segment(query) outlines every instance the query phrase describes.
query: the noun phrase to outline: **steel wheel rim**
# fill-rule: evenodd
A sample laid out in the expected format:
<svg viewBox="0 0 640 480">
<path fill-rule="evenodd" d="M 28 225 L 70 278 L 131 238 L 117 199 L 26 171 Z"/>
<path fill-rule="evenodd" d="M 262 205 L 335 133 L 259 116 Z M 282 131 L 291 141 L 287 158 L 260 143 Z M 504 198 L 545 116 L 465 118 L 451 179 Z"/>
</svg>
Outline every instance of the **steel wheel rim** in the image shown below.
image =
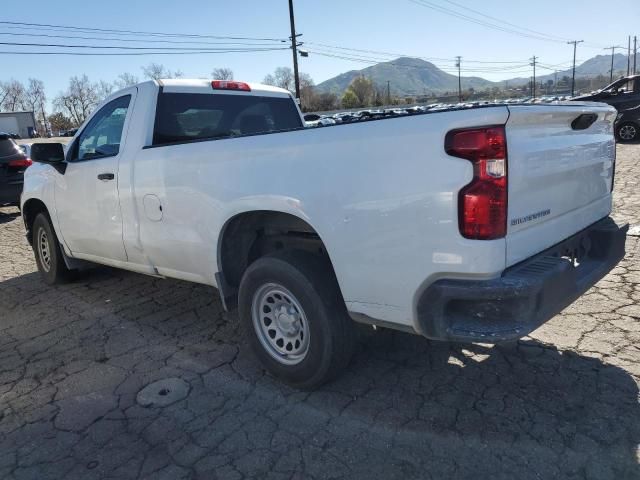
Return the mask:
<svg viewBox="0 0 640 480">
<path fill-rule="evenodd" d="M 622 127 L 621 127 L 619 131 L 619 135 L 621 139 L 626 140 L 632 140 L 636 135 L 636 129 L 634 126 L 630 125 L 626 125 Z"/>
<path fill-rule="evenodd" d="M 303 361 L 308 353 L 310 336 L 309 325 L 304 312 L 299 302 L 291 292 L 279 284 L 269 283 L 260 287 L 254 294 L 252 302 L 252 319 L 254 328 L 261 344 L 270 356 L 280 363 L 287 365 L 296 365 Z"/>
<path fill-rule="evenodd" d="M 51 267 L 51 252 L 47 233 L 44 229 L 40 229 L 38 236 L 38 253 L 40 258 L 41 264 L 45 272 L 49 272 Z"/>
</svg>

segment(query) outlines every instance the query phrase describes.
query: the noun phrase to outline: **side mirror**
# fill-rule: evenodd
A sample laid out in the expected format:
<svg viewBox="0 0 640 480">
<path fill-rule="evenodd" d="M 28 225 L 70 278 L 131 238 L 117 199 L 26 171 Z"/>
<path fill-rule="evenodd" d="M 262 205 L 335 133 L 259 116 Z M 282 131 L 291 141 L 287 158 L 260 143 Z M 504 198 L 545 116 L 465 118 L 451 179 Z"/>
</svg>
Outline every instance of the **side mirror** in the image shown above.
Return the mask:
<svg viewBox="0 0 640 480">
<path fill-rule="evenodd" d="M 51 164 L 60 174 L 65 174 L 67 164 L 65 161 L 65 155 L 64 146 L 60 143 L 34 143 L 31 147 L 31 159 L 35 162 Z"/>
<path fill-rule="evenodd" d="M 63 145 L 60 143 L 34 143 L 31 147 L 31 159 L 35 162 L 55 164 L 59 164 L 65 162 L 65 154 Z"/>
</svg>

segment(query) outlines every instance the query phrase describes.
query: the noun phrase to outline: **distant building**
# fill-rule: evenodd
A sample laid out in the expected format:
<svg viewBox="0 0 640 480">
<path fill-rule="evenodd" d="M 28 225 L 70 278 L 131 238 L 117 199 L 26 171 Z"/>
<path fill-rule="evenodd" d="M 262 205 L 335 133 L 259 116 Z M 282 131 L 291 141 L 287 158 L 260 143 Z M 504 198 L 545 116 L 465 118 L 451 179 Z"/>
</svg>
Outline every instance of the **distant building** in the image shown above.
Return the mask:
<svg viewBox="0 0 640 480">
<path fill-rule="evenodd" d="M 31 138 L 36 133 L 36 122 L 34 112 L 30 111 L 20 111 L 16 112 L 0 112 L 0 132 L 13 134 L 14 132 L 24 138 Z"/>
</svg>

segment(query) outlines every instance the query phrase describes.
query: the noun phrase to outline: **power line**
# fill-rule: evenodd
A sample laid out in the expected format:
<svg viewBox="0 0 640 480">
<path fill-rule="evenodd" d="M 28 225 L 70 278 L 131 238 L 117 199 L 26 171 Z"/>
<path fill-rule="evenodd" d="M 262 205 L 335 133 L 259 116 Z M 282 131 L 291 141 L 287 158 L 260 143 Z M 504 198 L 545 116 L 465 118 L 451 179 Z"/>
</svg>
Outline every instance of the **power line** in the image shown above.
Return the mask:
<svg viewBox="0 0 640 480">
<path fill-rule="evenodd" d="M 100 32 L 110 34 L 122 34 L 144 36 L 178 37 L 201 38 L 236 40 L 254 40 L 271 41 L 286 42 L 286 39 L 278 38 L 268 38 L 237 36 L 221 36 L 215 35 L 193 34 L 177 33 L 155 32 L 128 30 L 108 29 L 89 27 L 82 27 L 63 25 L 32 23 L 8 21 L 0 21 L 0 24 L 15 26 L 25 26 L 51 28 L 89 32 Z"/>
<path fill-rule="evenodd" d="M 395 57 L 406 57 L 417 58 L 430 61 L 450 61 L 450 58 L 434 57 L 424 57 L 406 54 L 407 53 L 396 53 L 376 50 L 358 49 L 339 46 L 324 43 L 314 42 L 310 42 L 306 41 L 304 45 L 314 45 L 327 48 L 353 52 L 370 53 Z M 472 60 L 464 60 L 468 63 L 479 63 L 502 64 L 512 64 L 525 62 L 525 60 L 505 61 L 494 61 Z"/>
<path fill-rule="evenodd" d="M 486 14 L 477 10 L 459 4 L 450 0 L 444 0 L 445 2 L 474 13 L 486 18 L 523 30 L 529 31 L 533 34 L 556 39 L 563 42 L 568 39 L 560 37 L 553 35 L 551 35 L 534 30 L 514 24 L 509 22 Z"/>
<path fill-rule="evenodd" d="M 0 45 L 13 46 L 31 46 L 44 47 L 67 48 L 107 49 L 130 50 L 158 50 L 158 47 L 136 47 L 132 46 L 94 45 L 72 44 L 58 44 L 36 43 L 3 42 L 0 42 Z M 180 51 L 190 51 L 213 50 L 218 50 L 213 48 L 193 47 L 161 47 L 162 51 L 168 50 L 173 51 L 177 50 Z M 244 49 L 238 48 L 239 51 Z M 227 48 L 225 49 L 234 50 Z"/>
<path fill-rule="evenodd" d="M 558 43 L 562 42 L 562 40 L 555 39 L 544 36 L 531 34 L 519 31 L 511 28 L 505 27 L 479 19 L 464 14 L 432 3 L 425 0 L 409 0 L 410 2 L 439 12 L 483 26 L 493 29 L 529 38 Z"/>
<path fill-rule="evenodd" d="M 145 52 L 74 52 L 52 51 L 37 52 L 29 51 L 0 51 L 0 55 L 55 55 L 78 56 L 135 56 L 158 55 L 187 55 L 210 54 L 235 53 L 242 53 L 263 52 L 283 50 L 289 50 L 288 46 L 280 48 L 251 49 L 237 50 L 208 50 L 194 51 L 172 52 L 163 51 Z"/>
<path fill-rule="evenodd" d="M 374 63 L 393 63 L 397 61 L 397 58 L 393 59 L 382 58 L 370 55 L 352 54 L 338 54 L 338 53 L 322 49 L 314 49 L 310 52 L 317 54 L 335 55 L 337 57 L 345 59 L 362 60 Z M 529 65 L 528 61 L 522 61 L 518 65 L 500 66 L 474 66 L 471 68 L 464 68 L 465 71 L 488 72 L 504 72 L 512 70 L 518 70 Z M 433 62 L 434 65 L 441 69 L 450 69 L 457 68 L 457 62 L 450 59 L 444 59 L 445 61 L 454 63 L 442 65 L 440 62 Z M 405 55 L 404 58 L 407 58 L 421 61 L 425 59 L 425 57 L 417 57 Z M 411 68 L 415 67 L 419 68 L 423 68 L 423 65 L 410 65 Z M 400 66 L 404 65 L 396 65 Z"/>
<path fill-rule="evenodd" d="M 61 35 L 56 35 L 36 33 L 1 32 L 0 32 L 0 35 L 19 36 L 51 38 L 56 38 L 80 40 L 93 40 L 115 42 L 130 42 L 155 43 L 178 44 L 214 45 L 241 45 L 252 46 L 279 45 L 283 42 L 260 41 L 255 40 L 244 42 L 214 42 L 190 40 L 171 40 L 149 39 L 133 39 L 127 38 L 123 39 L 103 37 L 83 36 Z"/>
<path fill-rule="evenodd" d="M 343 60 L 368 64 L 373 65 L 381 63 L 386 63 L 393 64 L 396 68 L 415 69 L 423 69 L 424 65 L 401 65 L 393 62 L 395 60 L 387 60 L 381 61 L 373 59 L 368 59 L 336 54 L 313 50 L 311 53 L 325 57 L 341 59 Z M 505 72 L 505 70 L 471 69 L 462 69 L 463 72 L 468 73 L 498 73 Z M 440 67 L 442 66 L 436 68 L 438 68 L 446 73 L 456 73 L 457 69 L 455 70 L 451 67 Z M 506 70 L 508 72 L 513 74 L 522 73 L 527 73 L 529 70 Z M 529 64 L 525 64 L 516 68 L 521 68 L 527 66 Z"/>
<path fill-rule="evenodd" d="M 455 10 L 438 5 L 426 0 L 407 0 L 413 3 L 431 9 L 444 14 L 499 31 L 537 40 L 559 43 L 563 43 L 567 40 L 562 37 L 547 34 L 513 24 L 497 18 L 489 16 L 483 13 L 461 5 L 449 0 L 445 0 L 446 2 L 461 8 L 466 11 L 474 13 L 493 20 L 495 22 L 489 22 Z M 603 46 L 593 44 L 590 48 L 600 48 Z M 510 25 L 517 28 L 510 28 L 504 25 Z"/>
<path fill-rule="evenodd" d="M 371 50 L 342 47 L 324 43 L 314 42 L 305 42 L 305 45 L 315 45 L 324 47 L 326 48 L 311 51 L 317 54 L 323 53 L 335 55 L 336 58 L 347 59 L 359 59 L 373 60 L 379 63 L 394 61 L 397 57 L 404 57 L 434 62 L 435 65 L 442 69 L 451 68 L 450 66 L 442 67 L 438 62 L 451 62 L 450 58 L 416 56 L 404 53 L 395 53 L 376 50 Z M 465 63 L 505 65 L 512 65 L 501 67 L 481 66 L 463 70 L 489 73 L 490 72 L 504 72 L 510 70 L 517 70 L 529 65 L 528 60 L 496 61 L 470 60 L 465 59 Z M 382 58 L 380 56 L 368 55 L 363 55 L 352 53 L 345 54 L 333 52 L 327 49 L 342 50 L 350 52 L 357 52 L 372 53 L 396 58 L 392 59 Z M 572 61 L 572 59 L 552 65 L 546 65 L 538 64 L 543 68 L 553 70 L 557 67 L 569 67 Z"/>
</svg>

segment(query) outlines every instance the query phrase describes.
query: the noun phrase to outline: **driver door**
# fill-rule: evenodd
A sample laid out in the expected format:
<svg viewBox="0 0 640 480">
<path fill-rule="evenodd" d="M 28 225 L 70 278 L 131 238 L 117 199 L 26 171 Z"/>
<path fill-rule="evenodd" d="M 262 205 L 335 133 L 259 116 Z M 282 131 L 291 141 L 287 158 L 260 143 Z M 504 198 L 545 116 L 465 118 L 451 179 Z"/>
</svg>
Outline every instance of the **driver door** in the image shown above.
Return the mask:
<svg viewBox="0 0 640 480">
<path fill-rule="evenodd" d="M 109 102 L 96 112 L 73 142 L 67 153 L 67 169 L 56 184 L 55 197 L 57 216 L 63 240 L 74 255 L 90 259 L 105 259 L 119 261 L 128 261 L 123 241 L 123 229 L 118 190 L 118 167 L 126 137 L 127 128 L 137 89 L 133 88 L 121 96 Z"/>
</svg>

